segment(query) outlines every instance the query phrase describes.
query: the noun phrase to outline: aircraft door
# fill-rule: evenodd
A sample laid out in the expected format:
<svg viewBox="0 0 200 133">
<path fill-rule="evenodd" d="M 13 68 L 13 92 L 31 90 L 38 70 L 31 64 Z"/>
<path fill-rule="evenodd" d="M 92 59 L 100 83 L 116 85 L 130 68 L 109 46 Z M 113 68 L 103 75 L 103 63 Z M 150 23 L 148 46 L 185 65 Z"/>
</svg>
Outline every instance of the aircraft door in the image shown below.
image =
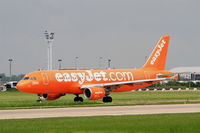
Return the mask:
<svg viewBox="0 0 200 133">
<path fill-rule="evenodd" d="M 43 81 L 43 85 L 47 85 L 45 86 L 49 85 L 49 78 L 47 74 L 45 73 L 42 74 Z"/>
</svg>

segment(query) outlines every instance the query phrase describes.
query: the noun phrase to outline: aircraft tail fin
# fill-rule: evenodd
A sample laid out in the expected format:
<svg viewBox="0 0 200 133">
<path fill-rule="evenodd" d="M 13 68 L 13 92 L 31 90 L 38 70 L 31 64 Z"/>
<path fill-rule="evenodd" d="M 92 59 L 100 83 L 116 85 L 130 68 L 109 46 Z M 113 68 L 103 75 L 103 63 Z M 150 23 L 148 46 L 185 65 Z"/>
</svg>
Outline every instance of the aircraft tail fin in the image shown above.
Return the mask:
<svg viewBox="0 0 200 133">
<path fill-rule="evenodd" d="M 150 56 L 147 61 L 144 65 L 143 68 L 147 68 L 161 70 L 165 70 L 166 60 L 167 59 L 168 47 L 170 37 L 168 36 L 162 36 L 160 40 L 158 42 L 156 46 Z"/>
</svg>

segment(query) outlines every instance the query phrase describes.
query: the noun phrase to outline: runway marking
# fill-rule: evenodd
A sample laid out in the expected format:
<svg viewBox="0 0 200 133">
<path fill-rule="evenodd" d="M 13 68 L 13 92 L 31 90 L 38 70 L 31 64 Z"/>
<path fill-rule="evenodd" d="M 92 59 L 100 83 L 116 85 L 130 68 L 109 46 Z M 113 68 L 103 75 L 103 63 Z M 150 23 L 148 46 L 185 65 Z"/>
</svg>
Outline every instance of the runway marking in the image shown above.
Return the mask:
<svg viewBox="0 0 200 133">
<path fill-rule="evenodd" d="M 191 113 L 200 112 L 200 104 L 174 104 L 172 105 L 148 105 L 128 106 L 116 106 L 96 107 L 87 107 L 65 108 L 37 109 L 29 109 L 9 110 L 0 110 L 0 119 L 13 119 L 32 118 L 40 118 L 59 117 L 71 117 L 90 116 L 103 116 L 122 115 L 134 115 L 153 114 L 160 114 L 179 113 Z"/>
</svg>

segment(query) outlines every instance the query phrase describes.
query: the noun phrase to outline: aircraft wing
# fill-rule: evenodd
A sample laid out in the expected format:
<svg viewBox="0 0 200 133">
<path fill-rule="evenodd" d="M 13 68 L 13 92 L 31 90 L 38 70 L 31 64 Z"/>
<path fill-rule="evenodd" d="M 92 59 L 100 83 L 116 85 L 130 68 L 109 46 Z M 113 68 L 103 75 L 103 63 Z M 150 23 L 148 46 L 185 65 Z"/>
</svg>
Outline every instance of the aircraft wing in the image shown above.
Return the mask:
<svg viewBox="0 0 200 133">
<path fill-rule="evenodd" d="M 155 79 L 138 80 L 131 81 L 119 82 L 115 82 L 109 83 L 95 84 L 90 84 L 81 86 L 81 90 L 82 89 L 93 87 L 111 87 L 118 86 L 129 85 L 133 84 L 148 83 L 158 81 L 163 81 L 168 79 L 170 78 L 157 78 Z"/>
</svg>

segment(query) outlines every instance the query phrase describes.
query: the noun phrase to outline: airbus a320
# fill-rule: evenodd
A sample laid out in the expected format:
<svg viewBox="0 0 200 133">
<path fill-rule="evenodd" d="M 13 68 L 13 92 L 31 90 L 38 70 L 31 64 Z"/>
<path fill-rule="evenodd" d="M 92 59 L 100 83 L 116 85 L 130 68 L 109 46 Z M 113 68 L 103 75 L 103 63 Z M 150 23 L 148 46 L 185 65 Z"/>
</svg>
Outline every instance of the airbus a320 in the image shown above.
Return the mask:
<svg viewBox="0 0 200 133">
<path fill-rule="evenodd" d="M 39 101 L 46 100 L 55 100 L 66 94 L 75 94 L 74 102 L 79 102 L 77 101 L 83 102 L 83 98 L 79 95 L 84 93 L 85 98 L 91 100 L 96 100 L 101 99 L 105 102 L 112 102 L 112 97 L 109 95 L 113 92 L 125 92 L 142 88 L 155 84 L 162 81 L 168 80 L 174 76 L 172 72 L 165 70 L 166 60 L 168 49 L 169 42 L 170 36 L 163 36 L 159 41 L 155 47 L 153 51 L 146 62 L 141 68 L 137 69 L 105 69 L 99 70 L 101 69 L 91 70 L 54 70 L 36 71 L 26 74 L 24 78 L 17 83 L 17 89 L 23 92 L 37 94 L 39 98 L 38 102 Z"/>
</svg>

